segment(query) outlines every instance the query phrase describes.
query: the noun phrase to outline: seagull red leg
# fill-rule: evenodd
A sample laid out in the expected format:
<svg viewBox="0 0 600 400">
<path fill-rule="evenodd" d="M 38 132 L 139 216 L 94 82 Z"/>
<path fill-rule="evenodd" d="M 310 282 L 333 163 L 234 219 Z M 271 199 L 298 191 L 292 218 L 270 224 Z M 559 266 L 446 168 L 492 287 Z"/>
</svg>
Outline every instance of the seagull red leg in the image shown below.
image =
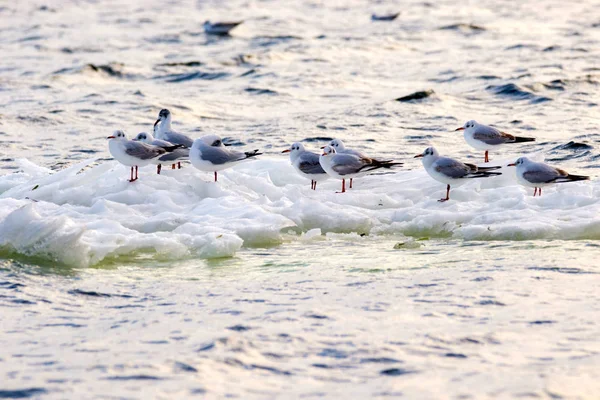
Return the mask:
<svg viewBox="0 0 600 400">
<path fill-rule="evenodd" d="M 181 162 L 178 162 L 177 166 L 178 164 L 178 169 L 181 169 Z"/>
<path fill-rule="evenodd" d="M 447 185 L 447 189 L 446 198 L 444 198 L 437 201 L 441 202 L 444 202 L 449 200 L 450 185 Z"/>
<path fill-rule="evenodd" d="M 353 178 L 350 178 L 350 183 L 349 188 L 352 189 L 353 185 Z"/>
<path fill-rule="evenodd" d="M 172 164 L 172 169 L 176 169 L 176 164 Z"/>
<path fill-rule="evenodd" d="M 538 191 L 539 195 L 540 198 L 542 194 L 542 188 L 540 187 Z"/>
<path fill-rule="evenodd" d="M 484 162 L 487 163 L 489 162 L 489 156 L 488 151 L 485 151 L 485 157 Z"/>
<path fill-rule="evenodd" d="M 134 181 L 133 176 L 133 165 L 131 168 L 130 178 L 129 182 L 133 182 Z"/>
<path fill-rule="evenodd" d="M 217 182 L 217 171 L 214 171 L 214 181 Z"/>
<path fill-rule="evenodd" d="M 138 178 L 138 166 L 135 166 L 135 180 L 139 179 Z"/>
<path fill-rule="evenodd" d="M 314 184 L 313 190 L 316 190 L 317 185 L 317 181 L 315 179 Z"/>
<path fill-rule="evenodd" d="M 536 197 L 538 189 L 536 186 L 534 189 L 534 193 L 533 197 Z"/>
<path fill-rule="evenodd" d="M 160 174 L 162 166 L 160 165 L 162 164 L 158 164 L 157 167 L 157 174 Z"/>
</svg>

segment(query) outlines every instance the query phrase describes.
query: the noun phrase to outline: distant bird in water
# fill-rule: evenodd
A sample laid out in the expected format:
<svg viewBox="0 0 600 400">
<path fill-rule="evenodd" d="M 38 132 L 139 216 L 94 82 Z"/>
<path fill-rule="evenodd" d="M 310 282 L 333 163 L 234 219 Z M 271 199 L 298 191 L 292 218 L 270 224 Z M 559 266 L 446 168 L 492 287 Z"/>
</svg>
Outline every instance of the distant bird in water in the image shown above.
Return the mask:
<svg viewBox="0 0 600 400">
<path fill-rule="evenodd" d="M 189 148 L 184 148 L 179 145 L 178 148 L 158 158 L 153 159 L 153 163 L 157 165 L 157 174 L 160 174 L 163 162 L 164 164 L 172 163 L 172 169 L 176 168 L 174 162 L 177 162 L 179 169 L 181 169 L 181 159 L 187 159 L 189 155 Z M 174 147 L 174 144 L 160 139 L 156 139 L 149 133 L 141 132 L 132 140 L 167 149 Z"/>
<path fill-rule="evenodd" d="M 507 133 L 502 132 L 495 128 L 486 125 L 480 124 L 473 120 L 469 120 L 461 127 L 454 130 L 457 131 L 464 131 L 464 137 L 467 143 L 476 149 L 485 151 L 484 162 L 489 162 L 488 152 L 504 144 L 511 143 L 519 143 L 535 141 L 535 138 L 523 137 L 517 137 Z"/>
<path fill-rule="evenodd" d="M 502 174 L 499 172 L 490 172 L 501 168 L 501 166 L 489 167 L 479 167 L 473 164 L 467 164 L 451 158 L 441 157 L 435 148 L 429 147 L 421 154 L 416 155 L 415 158 L 422 158 L 422 163 L 429 175 L 434 179 L 447 185 L 446 197 L 437 201 L 442 202 L 449 201 L 449 196 L 451 185 L 456 185 L 464 182 L 468 179 L 477 178 L 485 178 Z"/>
<path fill-rule="evenodd" d="M 282 153 L 290 153 L 290 160 L 293 166 L 298 172 L 301 175 L 311 180 L 311 189 L 316 191 L 317 182 L 328 179 L 330 177 L 321 166 L 319 158 L 319 154 L 313 153 L 306 150 L 302 143 L 296 142 L 291 145 L 290 148 L 282 151 Z"/>
<path fill-rule="evenodd" d="M 400 14 L 399 11 L 398 13 L 392 14 L 380 15 L 372 14 L 371 18 L 373 22 L 374 21 L 392 21 L 396 19 Z"/>
<path fill-rule="evenodd" d="M 204 29 L 207 34 L 218 35 L 224 36 L 229 35 L 230 31 L 231 31 L 239 25 L 243 23 L 243 21 L 229 22 L 218 22 L 212 23 L 207 20 L 203 25 Z"/>
<path fill-rule="evenodd" d="M 182 146 L 176 145 L 169 147 L 159 147 L 136 141 L 128 140 L 126 135 L 122 130 L 118 130 L 106 138 L 109 139 L 109 151 L 116 160 L 122 164 L 131 167 L 131 176 L 129 182 L 132 182 L 138 179 L 138 168 L 146 165 L 150 163 L 155 159 L 167 153 L 176 150 Z M 134 175 L 134 167 L 135 169 L 135 178 Z"/>
<path fill-rule="evenodd" d="M 525 157 L 521 157 L 514 163 L 508 164 L 508 166 L 515 166 L 517 171 L 516 170 L 517 180 L 521 185 L 535 188 L 534 193 L 534 197 L 537 195 L 541 196 L 542 192 L 542 187 L 558 183 L 575 182 L 573 181 L 590 180 L 589 176 L 573 175 L 561 169 L 550 166 L 544 163 L 535 162 Z"/>
</svg>

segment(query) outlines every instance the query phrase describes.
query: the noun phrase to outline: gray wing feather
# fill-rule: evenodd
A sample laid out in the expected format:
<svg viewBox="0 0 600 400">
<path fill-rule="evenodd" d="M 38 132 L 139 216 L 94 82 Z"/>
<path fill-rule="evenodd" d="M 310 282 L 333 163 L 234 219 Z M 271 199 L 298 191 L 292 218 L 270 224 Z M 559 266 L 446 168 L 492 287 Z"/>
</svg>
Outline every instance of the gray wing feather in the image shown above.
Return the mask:
<svg viewBox="0 0 600 400">
<path fill-rule="evenodd" d="M 341 153 L 343 154 L 336 154 L 333 159 L 332 168 L 336 172 L 341 175 L 345 175 L 354 174 L 359 172 L 368 164 L 364 162 L 364 160 L 356 156 L 349 154 Z"/>
<path fill-rule="evenodd" d="M 479 140 L 489 145 L 497 145 L 509 142 L 515 139 L 512 135 L 506 134 L 501 132 L 495 128 L 488 126 L 479 126 L 477 131 L 473 135 L 474 139 Z"/>
<path fill-rule="evenodd" d="M 186 147 L 191 147 L 193 143 L 193 140 L 189 137 L 185 135 L 171 131 L 165 133 L 164 136 L 167 141 L 176 144 L 182 145 Z"/>
<path fill-rule="evenodd" d="M 319 155 L 314 153 L 306 152 L 300 156 L 300 161 L 298 166 L 299 170 L 306 174 L 325 174 L 325 172 L 321 166 L 319 160 Z"/>
<path fill-rule="evenodd" d="M 170 142 L 164 140 L 158 139 L 154 139 L 151 144 L 155 146 L 162 147 L 170 147 L 174 146 L 174 144 Z"/>
<path fill-rule="evenodd" d="M 172 161 L 184 159 L 189 157 L 189 149 L 184 148 L 180 148 L 164 155 L 159 158 L 160 161 Z"/>
<path fill-rule="evenodd" d="M 532 183 L 548 183 L 562 176 L 556 169 L 547 165 L 543 164 L 538 164 L 523 173 L 523 178 Z"/>
<path fill-rule="evenodd" d="M 201 147 L 201 157 L 202 159 L 218 165 L 227 163 L 228 162 L 239 161 L 247 158 L 245 154 L 241 152 L 228 150 L 224 148 L 220 147 L 206 146 Z"/>
<path fill-rule="evenodd" d="M 153 159 L 160 155 L 165 153 L 165 150 L 159 147 L 148 145 L 140 142 L 132 141 L 128 141 L 125 146 L 125 151 L 128 155 L 144 160 Z"/>
<path fill-rule="evenodd" d="M 469 173 L 474 172 L 470 167 L 463 163 L 453 159 L 447 158 L 441 158 L 436 161 L 435 169 L 439 172 L 447 176 L 455 179 L 466 177 Z"/>
</svg>

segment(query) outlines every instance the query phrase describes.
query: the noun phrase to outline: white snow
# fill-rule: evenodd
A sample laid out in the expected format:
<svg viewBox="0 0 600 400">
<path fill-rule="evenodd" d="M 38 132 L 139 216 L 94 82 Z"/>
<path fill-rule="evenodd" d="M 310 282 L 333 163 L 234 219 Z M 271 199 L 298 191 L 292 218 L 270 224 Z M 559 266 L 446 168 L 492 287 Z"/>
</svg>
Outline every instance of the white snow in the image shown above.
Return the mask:
<svg viewBox="0 0 600 400">
<path fill-rule="evenodd" d="M 373 175 L 355 180 L 355 188 L 344 194 L 338 193 L 340 182 L 334 179 L 321 183 L 316 191 L 310 190 L 310 182 L 298 176 L 286 157 L 280 159 L 263 157 L 222 172 L 217 183 L 212 182 L 212 175 L 198 171 L 187 164 L 180 170 L 167 169 L 157 176 L 153 165 L 140 169 L 140 179 L 133 183 L 127 182 L 129 169 L 114 162 L 93 165 L 93 159 L 53 172 L 24 160 L 20 161 L 21 171 L 0 177 L 0 247 L 3 252 L 41 258 L 73 266 L 90 266 L 122 256 L 149 256 L 164 259 L 232 257 L 242 246 L 256 247 L 283 243 L 282 232 L 294 231 L 299 240 L 310 240 L 333 233 L 410 236 L 449 237 L 470 240 L 581 239 L 600 239 L 600 203 L 598 199 L 599 184 L 595 181 L 568 183 L 546 188 L 542 197 L 532 197 L 532 191 L 517 185 L 512 168 L 503 168 L 504 176 L 485 179 L 476 179 L 451 191 L 451 202 L 437 203 L 445 193 L 445 187 L 428 176 L 417 162 L 413 168 L 383 175 Z"/>
</svg>

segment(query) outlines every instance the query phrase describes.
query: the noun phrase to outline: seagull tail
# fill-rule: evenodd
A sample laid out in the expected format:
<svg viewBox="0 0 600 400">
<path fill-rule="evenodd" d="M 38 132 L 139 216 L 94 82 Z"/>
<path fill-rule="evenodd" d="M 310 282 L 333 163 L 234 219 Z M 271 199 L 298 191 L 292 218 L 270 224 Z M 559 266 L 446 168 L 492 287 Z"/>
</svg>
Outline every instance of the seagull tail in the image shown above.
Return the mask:
<svg viewBox="0 0 600 400">
<path fill-rule="evenodd" d="M 571 182 L 585 180 L 590 180 L 590 176 L 574 175 L 570 174 L 565 177 L 561 177 L 555 180 L 555 182 L 559 183 L 566 182 Z"/>
<path fill-rule="evenodd" d="M 513 142 L 511 143 L 518 143 L 527 142 L 531 142 L 536 140 L 535 138 L 523 137 L 515 137 Z"/>
<path fill-rule="evenodd" d="M 264 154 L 263 153 L 259 153 L 259 150 L 257 149 L 254 150 L 249 152 L 245 152 L 246 158 L 249 158 L 254 157 L 260 155 Z"/>
<path fill-rule="evenodd" d="M 167 152 L 172 152 L 177 149 L 186 147 L 184 145 L 178 144 L 179 145 L 167 146 L 161 147 Z"/>
<path fill-rule="evenodd" d="M 491 167 L 477 167 L 477 172 L 485 172 L 490 171 L 497 170 L 503 167 L 501 166 L 493 166 Z"/>
</svg>

